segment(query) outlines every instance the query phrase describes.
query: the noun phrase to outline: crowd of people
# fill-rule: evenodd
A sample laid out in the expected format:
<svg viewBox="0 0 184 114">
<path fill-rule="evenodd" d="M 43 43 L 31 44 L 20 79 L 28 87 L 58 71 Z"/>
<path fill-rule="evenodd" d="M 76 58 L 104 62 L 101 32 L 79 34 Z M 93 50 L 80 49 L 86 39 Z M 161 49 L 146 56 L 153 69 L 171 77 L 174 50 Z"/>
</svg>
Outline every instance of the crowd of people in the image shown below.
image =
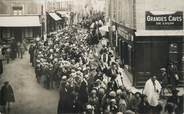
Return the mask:
<svg viewBox="0 0 184 114">
<path fill-rule="evenodd" d="M 98 44 L 101 39 L 102 39 L 102 35 L 100 31 L 100 27 L 102 27 L 103 26 L 105 22 L 105 18 L 103 13 L 102 12 L 99 12 L 95 13 L 94 14 L 92 13 L 91 15 L 83 16 L 82 19 L 79 24 L 81 27 L 82 28 L 87 29 L 88 31 L 89 37 L 87 42 L 89 43 L 87 44 L 93 45 Z"/>
<path fill-rule="evenodd" d="M 148 85 L 147 89 L 148 90 L 144 89 L 143 93 L 137 92 L 133 92 L 126 87 L 123 80 L 126 74 L 125 74 L 122 63 L 115 55 L 113 51 L 107 42 L 102 44 L 102 49 L 96 48 L 99 47 L 95 43 L 91 45 L 89 42 L 89 32 L 83 29 L 74 27 L 66 27 L 61 31 L 57 33 L 49 35 L 46 40 L 40 39 L 36 39 L 35 43 L 31 45 L 29 49 L 30 57 L 30 61 L 35 69 L 36 77 L 39 83 L 44 87 L 48 89 L 59 88 L 60 94 L 60 99 L 58 105 L 58 114 L 72 113 L 101 114 L 107 113 L 114 114 L 149 114 L 153 113 L 158 114 L 161 112 L 163 107 L 157 101 L 159 100 L 159 95 L 161 91 L 161 86 L 157 81 L 155 85 L 155 80 L 156 80 L 154 76 L 145 84 Z M 151 96 L 158 95 L 158 97 L 153 98 L 149 96 L 151 91 L 149 87 L 151 85 L 153 92 Z M 166 108 L 166 110 L 170 114 L 171 108 Z M 177 96 L 175 89 L 173 92 L 173 96 Z M 174 101 L 172 97 L 170 101 Z M 175 105 L 179 105 L 174 102 Z M 168 107 L 171 105 L 166 105 Z M 154 88 L 158 87 L 158 89 Z"/>
<path fill-rule="evenodd" d="M 26 52 L 27 48 L 26 44 L 24 40 L 22 42 L 18 41 L 17 41 L 13 38 L 12 38 L 10 43 L 5 45 L 5 44 L 0 46 L 0 75 L 2 75 L 4 70 L 3 69 L 3 65 L 4 67 L 3 61 L 6 61 L 7 65 L 10 61 L 11 60 L 15 60 L 17 58 L 21 58 L 22 60 L 25 50 Z"/>
</svg>

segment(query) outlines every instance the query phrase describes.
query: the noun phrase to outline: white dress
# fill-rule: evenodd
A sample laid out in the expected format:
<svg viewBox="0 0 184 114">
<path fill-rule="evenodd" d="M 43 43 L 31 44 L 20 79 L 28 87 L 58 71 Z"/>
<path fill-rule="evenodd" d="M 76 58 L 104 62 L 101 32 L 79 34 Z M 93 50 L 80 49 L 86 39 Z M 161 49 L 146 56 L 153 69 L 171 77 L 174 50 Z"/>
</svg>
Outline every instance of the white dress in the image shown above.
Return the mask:
<svg viewBox="0 0 184 114">
<path fill-rule="evenodd" d="M 159 97 L 161 89 L 161 87 L 160 83 L 156 80 L 155 81 L 155 85 L 154 85 L 152 80 L 151 79 L 147 80 L 147 81 L 144 88 L 143 93 L 143 94 L 147 96 L 147 99 L 148 103 L 152 106 L 157 106 L 159 103 Z"/>
</svg>

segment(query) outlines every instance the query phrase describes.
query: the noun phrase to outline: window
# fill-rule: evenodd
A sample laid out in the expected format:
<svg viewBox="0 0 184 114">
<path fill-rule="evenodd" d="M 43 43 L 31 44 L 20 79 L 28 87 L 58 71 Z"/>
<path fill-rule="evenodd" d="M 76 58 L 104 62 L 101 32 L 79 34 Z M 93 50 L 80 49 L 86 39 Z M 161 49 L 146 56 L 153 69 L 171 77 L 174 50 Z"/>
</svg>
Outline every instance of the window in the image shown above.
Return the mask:
<svg viewBox="0 0 184 114">
<path fill-rule="evenodd" d="M 23 7 L 21 6 L 14 6 L 12 7 L 13 13 L 13 15 L 23 15 Z"/>
<path fill-rule="evenodd" d="M 3 39 L 6 38 L 10 38 L 10 33 L 9 29 L 3 29 L 3 35 L 2 33 Z"/>
<path fill-rule="evenodd" d="M 170 43 L 169 52 L 170 53 L 177 53 L 178 51 L 178 47 L 176 43 L 172 43 L 171 45 Z"/>
<path fill-rule="evenodd" d="M 25 37 L 31 38 L 32 36 L 33 38 L 33 33 L 32 28 L 26 28 L 25 31 Z"/>
</svg>

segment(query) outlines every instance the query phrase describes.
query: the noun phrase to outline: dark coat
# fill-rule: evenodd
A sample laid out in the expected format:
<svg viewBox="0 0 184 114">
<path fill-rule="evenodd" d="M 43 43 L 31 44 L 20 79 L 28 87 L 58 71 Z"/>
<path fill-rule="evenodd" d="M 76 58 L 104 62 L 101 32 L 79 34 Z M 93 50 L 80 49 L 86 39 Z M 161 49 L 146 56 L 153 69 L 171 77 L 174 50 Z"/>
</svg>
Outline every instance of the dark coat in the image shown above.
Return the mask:
<svg viewBox="0 0 184 114">
<path fill-rule="evenodd" d="M 165 111 L 172 112 L 176 112 L 176 114 L 180 113 L 177 111 L 179 111 L 180 101 L 179 96 L 175 95 L 171 96 L 170 96 L 167 101 L 167 103 L 165 107 Z"/>
<path fill-rule="evenodd" d="M 15 102 L 15 99 L 13 90 L 11 86 L 12 85 L 4 85 L 1 89 L 1 105 L 6 105 L 7 102 Z"/>
<path fill-rule="evenodd" d="M 148 102 L 143 102 L 143 100 L 138 106 L 138 110 L 136 111 L 140 114 L 148 114 L 150 109 Z"/>
<path fill-rule="evenodd" d="M 73 98 L 71 94 L 67 93 L 59 100 L 58 107 L 58 114 L 66 114 L 73 113 Z"/>
<path fill-rule="evenodd" d="M 18 49 L 16 42 L 13 42 L 11 45 L 11 58 L 14 59 L 16 58 L 16 56 Z"/>
<path fill-rule="evenodd" d="M 32 44 L 29 49 L 30 58 L 30 62 L 33 63 L 34 57 L 34 52 L 35 48 Z"/>
<path fill-rule="evenodd" d="M 88 87 L 87 89 L 88 85 L 87 82 L 83 81 L 81 84 L 79 91 L 79 100 L 81 101 L 82 105 L 85 105 L 88 101 Z"/>
<path fill-rule="evenodd" d="M 169 83 L 169 79 L 168 76 L 166 72 L 162 73 L 161 72 L 160 78 L 160 82 L 162 86 L 163 87 L 167 87 L 165 86 Z"/>
<path fill-rule="evenodd" d="M 176 81 L 177 81 L 175 77 L 176 74 L 178 74 L 178 70 L 176 65 L 172 65 L 174 66 L 172 68 L 170 64 L 167 69 L 167 72 L 169 80 L 172 85 L 176 85 Z"/>
<path fill-rule="evenodd" d="M 0 58 L 0 75 L 3 74 L 3 62 Z"/>
<path fill-rule="evenodd" d="M 3 60 L 4 58 L 2 54 L 0 54 L 0 76 L 3 72 Z"/>
</svg>

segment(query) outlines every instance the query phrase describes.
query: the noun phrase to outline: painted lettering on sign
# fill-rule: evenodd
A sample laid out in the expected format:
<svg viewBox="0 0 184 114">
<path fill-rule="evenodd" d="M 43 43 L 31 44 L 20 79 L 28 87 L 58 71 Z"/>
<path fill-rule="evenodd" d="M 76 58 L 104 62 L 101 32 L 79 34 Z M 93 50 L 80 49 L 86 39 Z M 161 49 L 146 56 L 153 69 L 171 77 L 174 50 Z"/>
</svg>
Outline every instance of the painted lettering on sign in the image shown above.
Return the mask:
<svg viewBox="0 0 184 114">
<path fill-rule="evenodd" d="M 181 11 L 177 11 L 171 14 L 154 14 L 150 11 L 146 11 L 146 18 L 145 16 L 146 24 L 146 30 L 182 30 L 183 28 L 183 12 Z"/>
</svg>

